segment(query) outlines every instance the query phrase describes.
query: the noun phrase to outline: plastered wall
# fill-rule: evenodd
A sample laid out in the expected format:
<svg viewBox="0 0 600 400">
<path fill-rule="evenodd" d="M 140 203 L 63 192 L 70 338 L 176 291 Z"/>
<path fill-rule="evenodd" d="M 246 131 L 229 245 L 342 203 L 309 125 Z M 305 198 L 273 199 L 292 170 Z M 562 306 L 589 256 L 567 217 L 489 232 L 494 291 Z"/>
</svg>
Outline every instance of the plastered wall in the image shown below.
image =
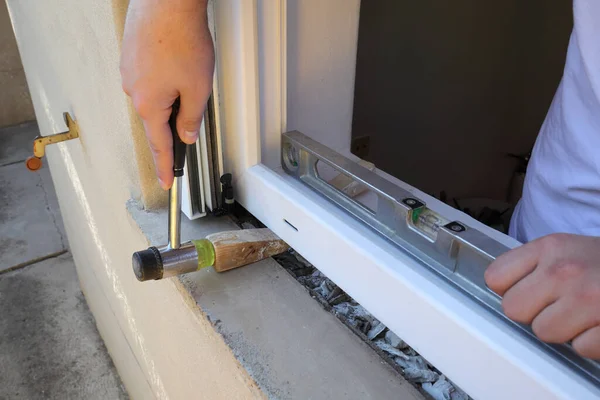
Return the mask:
<svg viewBox="0 0 600 400">
<path fill-rule="evenodd" d="M 15 125 L 24 122 L 34 120 L 35 116 L 17 46 L 12 29 L 5 1 L 0 1 L 0 110 L 0 127 Z"/>
<path fill-rule="evenodd" d="M 149 245 L 146 237 L 129 216 L 125 205 L 131 197 L 140 199 L 147 205 L 158 205 L 164 195 L 155 182 L 149 153 L 139 124 L 121 87 L 118 67 L 120 38 L 126 3 L 122 1 L 104 2 L 93 0 L 8 0 L 8 6 L 14 25 L 41 133 L 47 135 L 64 129 L 61 117 L 64 111 L 70 111 L 79 124 L 80 139 L 51 146 L 47 150 L 47 156 L 82 288 L 107 347 L 132 398 L 175 398 L 257 398 L 262 396 L 223 341 L 177 280 L 169 280 L 139 284 L 131 270 L 131 253 Z"/>
</svg>

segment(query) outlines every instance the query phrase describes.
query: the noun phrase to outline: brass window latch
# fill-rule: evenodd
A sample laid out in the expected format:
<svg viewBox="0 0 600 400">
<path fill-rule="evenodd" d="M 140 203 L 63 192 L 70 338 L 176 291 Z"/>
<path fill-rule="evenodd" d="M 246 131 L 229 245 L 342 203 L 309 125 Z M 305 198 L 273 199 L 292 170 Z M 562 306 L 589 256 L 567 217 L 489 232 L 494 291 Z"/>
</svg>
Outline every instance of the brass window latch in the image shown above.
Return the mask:
<svg viewBox="0 0 600 400">
<path fill-rule="evenodd" d="M 38 136 L 34 139 L 33 148 L 33 155 L 26 160 L 26 167 L 31 171 L 38 171 L 42 166 L 42 162 L 41 158 L 45 155 L 45 146 L 77 138 L 79 137 L 79 131 L 76 123 L 66 111 L 63 116 L 68 129 L 66 132 L 59 133 L 46 136 Z"/>
</svg>

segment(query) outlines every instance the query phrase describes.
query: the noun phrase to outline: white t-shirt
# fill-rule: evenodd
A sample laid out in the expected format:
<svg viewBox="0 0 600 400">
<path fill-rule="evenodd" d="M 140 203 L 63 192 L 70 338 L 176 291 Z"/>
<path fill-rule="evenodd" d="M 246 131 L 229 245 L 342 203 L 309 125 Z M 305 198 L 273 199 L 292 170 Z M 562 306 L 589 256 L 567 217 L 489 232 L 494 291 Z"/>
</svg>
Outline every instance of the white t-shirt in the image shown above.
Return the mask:
<svg viewBox="0 0 600 400">
<path fill-rule="evenodd" d="M 537 139 L 528 168 L 522 197 L 511 220 L 510 235 L 523 243 L 548 234 L 561 232 L 600 236 L 600 0 L 574 0 L 574 27 L 570 40 L 565 68 L 561 82 Z"/>
</svg>

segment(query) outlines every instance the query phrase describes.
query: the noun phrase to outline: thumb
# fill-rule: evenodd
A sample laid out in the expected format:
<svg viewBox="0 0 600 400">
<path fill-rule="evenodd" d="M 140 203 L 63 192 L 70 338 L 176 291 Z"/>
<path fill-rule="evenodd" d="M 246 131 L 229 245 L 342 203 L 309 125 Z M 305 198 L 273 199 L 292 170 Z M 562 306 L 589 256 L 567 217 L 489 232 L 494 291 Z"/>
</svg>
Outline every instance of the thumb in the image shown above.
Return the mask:
<svg viewBox="0 0 600 400">
<path fill-rule="evenodd" d="M 204 112 L 206 105 L 206 101 L 203 101 L 196 96 L 192 96 L 188 94 L 182 93 L 180 97 L 180 109 L 177 118 L 177 128 L 179 136 L 184 143 L 191 144 L 195 143 L 198 138 L 199 132 L 203 117 Z"/>
</svg>

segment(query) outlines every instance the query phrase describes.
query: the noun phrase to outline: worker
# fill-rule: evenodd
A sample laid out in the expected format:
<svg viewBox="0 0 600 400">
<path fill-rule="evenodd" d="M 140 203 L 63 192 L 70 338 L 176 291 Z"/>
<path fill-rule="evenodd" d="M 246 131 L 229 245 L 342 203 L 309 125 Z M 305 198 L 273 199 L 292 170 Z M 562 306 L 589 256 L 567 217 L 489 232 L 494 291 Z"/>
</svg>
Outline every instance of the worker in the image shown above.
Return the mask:
<svg viewBox="0 0 600 400">
<path fill-rule="evenodd" d="M 499 257 L 484 273 L 489 287 L 503 297 L 503 309 L 509 318 L 532 326 L 533 331 L 541 340 L 552 343 L 572 342 L 574 349 L 584 357 L 600 359 L 600 234 L 600 23 L 600 3 L 596 0 L 574 0 L 574 27 L 570 41 L 564 74 L 538 138 L 529 165 L 522 198 L 517 207 L 511 225 L 511 234 L 526 244 Z M 131 0 L 127 16 L 122 47 L 121 70 L 124 90 L 130 97 L 143 122 L 161 186 L 167 190 L 173 182 L 172 139 L 168 124 L 172 103 L 179 95 L 181 107 L 177 120 L 177 132 L 185 143 L 192 144 L 196 141 L 208 97 L 211 93 L 214 64 L 214 52 L 207 19 L 207 0 Z"/>
</svg>

